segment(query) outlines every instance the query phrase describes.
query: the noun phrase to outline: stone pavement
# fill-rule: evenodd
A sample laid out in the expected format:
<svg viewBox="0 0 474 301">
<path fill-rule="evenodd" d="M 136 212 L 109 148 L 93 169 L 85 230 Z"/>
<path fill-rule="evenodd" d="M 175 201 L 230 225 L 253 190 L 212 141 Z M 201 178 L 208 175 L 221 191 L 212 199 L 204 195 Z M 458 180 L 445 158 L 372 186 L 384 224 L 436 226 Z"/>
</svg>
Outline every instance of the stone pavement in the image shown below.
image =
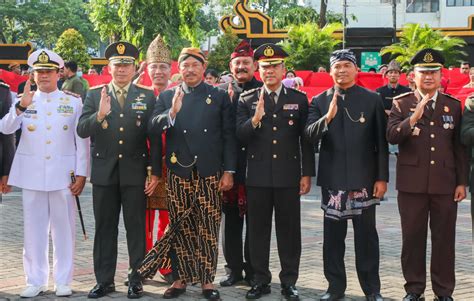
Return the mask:
<svg viewBox="0 0 474 301">
<path fill-rule="evenodd" d="M 3 201 L 0 205 L 0 300 L 19 300 L 18 295 L 24 287 L 24 278 L 22 264 L 22 247 L 23 243 L 22 226 L 22 210 L 20 192 L 16 191 L 3 197 Z M 322 251 L 323 233 L 322 212 L 320 208 L 319 188 L 315 186 L 313 181 L 312 193 L 302 201 L 302 239 L 303 245 L 299 279 L 297 286 L 303 300 L 318 300 L 328 286 L 323 274 Z M 396 194 L 393 181 L 389 184 L 388 200 L 376 209 L 381 252 L 380 271 L 382 286 L 382 293 L 386 300 L 401 300 L 405 293 L 403 289 L 404 280 L 401 271 L 400 260 L 401 237 L 399 216 L 396 201 Z M 453 298 L 457 300 L 470 301 L 474 300 L 474 277 L 471 222 L 470 213 L 470 200 L 465 200 L 459 205 L 456 248 L 456 273 L 457 283 Z M 72 286 L 74 293 L 69 299 L 85 300 L 88 292 L 95 284 L 92 261 L 92 253 L 94 226 L 91 200 L 91 188 L 89 184 L 81 197 L 81 203 L 89 240 L 83 241 L 79 220 L 77 218 L 76 263 L 74 279 Z M 346 241 L 346 267 L 348 279 L 348 288 L 346 292 L 346 300 L 366 300 L 359 286 L 355 269 L 352 225 L 350 225 Z M 126 288 L 123 284 L 127 274 L 127 250 L 123 226 L 121 222 L 119 238 L 119 255 L 115 282 L 118 291 L 101 300 L 126 300 Z M 281 300 L 278 275 L 279 265 L 275 235 L 272 236 L 271 269 L 273 274 L 272 293 L 260 300 Z M 142 300 L 160 299 L 167 286 L 158 276 L 144 286 L 146 293 Z M 243 283 L 233 288 L 219 288 L 223 300 L 243 300 L 248 287 Z M 188 287 L 187 293 L 177 300 L 201 300 L 200 287 Z M 50 279 L 49 292 L 34 299 L 66 299 L 56 297 L 52 291 L 54 282 Z M 219 258 L 216 284 L 224 274 L 224 261 L 221 250 Z M 433 296 L 428 276 L 426 294 L 427 300 L 432 300 Z M 394 159 L 391 158 L 391 179 L 394 179 Z M 427 250 L 431 248 L 429 243 Z"/>
</svg>

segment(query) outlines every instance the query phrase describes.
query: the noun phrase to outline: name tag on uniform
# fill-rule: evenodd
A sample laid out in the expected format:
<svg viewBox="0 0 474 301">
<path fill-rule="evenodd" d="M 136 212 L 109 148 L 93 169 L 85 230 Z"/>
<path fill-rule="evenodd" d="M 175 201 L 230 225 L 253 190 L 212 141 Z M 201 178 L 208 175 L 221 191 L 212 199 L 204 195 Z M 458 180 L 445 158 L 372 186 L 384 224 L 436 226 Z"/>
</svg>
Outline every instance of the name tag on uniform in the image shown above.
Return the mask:
<svg viewBox="0 0 474 301">
<path fill-rule="evenodd" d="M 283 110 L 297 110 L 299 109 L 299 105 L 297 104 L 286 104 L 283 106 Z"/>
<path fill-rule="evenodd" d="M 28 108 L 25 112 L 25 114 L 37 114 L 37 110 L 29 109 Z"/>
<path fill-rule="evenodd" d="M 60 105 L 57 107 L 57 111 L 59 114 L 66 115 L 72 115 L 74 111 L 73 107 L 69 105 Z"/>
<path fill-rule="evenodd" d="M 132 103 L 132 110 L 147 110 L 147 104 L 142 102 L 134 102 L 136 103 Z"/>
</svg>

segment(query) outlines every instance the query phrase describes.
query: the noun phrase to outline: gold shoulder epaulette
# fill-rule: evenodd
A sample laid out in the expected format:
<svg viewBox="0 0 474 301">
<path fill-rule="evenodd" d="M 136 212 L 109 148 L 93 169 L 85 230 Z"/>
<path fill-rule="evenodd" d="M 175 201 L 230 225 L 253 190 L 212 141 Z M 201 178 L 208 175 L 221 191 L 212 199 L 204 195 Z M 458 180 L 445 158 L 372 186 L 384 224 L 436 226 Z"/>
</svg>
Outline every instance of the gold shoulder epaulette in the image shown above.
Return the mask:
<svg viewBox="0 0 474 301">
<path fill-rule="evenodd" d="M 101 85 L 97 85 L 89 88 L 91 90 L 101 88 L 105 86 L 107 86 L 107 84 L 99 84 Z"/>
<path fill-rule="evenodd" d="M 240 96 L 246 96 L 251 94 L 259 90 L 260 89 L 262 88 L 260 87 L 252 89 L 242 92 Z"/>
<path fill-rule="evenodd" d="M 80 95 L 76 93 L 70 92 L 72 91 L 63 90 L 62 92 L 66 93 L 65 94 L 73 96 L 77 98 L 81 98 L 81 95 Z"/>
<path fill-rule="evenodd" d="M 291 88 L 287 88 L 293 90 L 293 91 L 303 94 L 304 95 L 308 94 L 304 91 L 302 91 L 295 88 L 289 87 Z"/>
<path fill-rule="evenodd" d="M 460 102 L 460 100 L 449 94 L 443 93 L 441 92 L 439 93 L 450 98 L 451 99 L 456 100 L 454 101 Z"/>
<path fill-rule="evenodd" d="M 404 93 L 403 93 L 399 95 L 394 97 L 393 99 L 398 99 L 409 95 L 415 93 L 412 91 Z"/>
<path fill-rule="evenodd" d="M 153 88 L 152 87 L 139 84 L 135 84 L 136 87 L 137 85 L 137 87 L 153 91 Z"/>
</svg>

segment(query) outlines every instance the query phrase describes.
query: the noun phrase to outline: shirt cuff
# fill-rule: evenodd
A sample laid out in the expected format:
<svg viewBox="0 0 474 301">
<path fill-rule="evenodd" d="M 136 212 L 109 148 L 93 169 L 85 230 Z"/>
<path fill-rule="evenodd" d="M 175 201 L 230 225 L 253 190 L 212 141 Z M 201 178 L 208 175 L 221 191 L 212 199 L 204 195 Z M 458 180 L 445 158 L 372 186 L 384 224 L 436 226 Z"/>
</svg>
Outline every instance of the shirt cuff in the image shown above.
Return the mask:
<svg viewBox="0 0 474 301">
<path fill-rule="evenodd" d="M 170 127 L 173 126 L 174 126 L 175 122 L 175 118 L 172 118 L 171 116 L 171 112 L 169 112 L 168 115 L 168 122 Z"/>
</svg>

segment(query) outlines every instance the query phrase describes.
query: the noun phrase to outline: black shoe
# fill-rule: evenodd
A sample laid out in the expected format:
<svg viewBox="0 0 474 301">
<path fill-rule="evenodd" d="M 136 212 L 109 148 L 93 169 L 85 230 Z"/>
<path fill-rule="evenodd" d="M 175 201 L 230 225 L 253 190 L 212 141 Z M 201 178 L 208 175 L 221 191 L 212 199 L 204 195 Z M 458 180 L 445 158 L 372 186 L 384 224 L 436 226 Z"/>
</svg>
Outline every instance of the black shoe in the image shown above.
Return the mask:
<svg viewBox="0 0 474 301">
<path fill-rule="evenodd" d="M 203 295 L 205 299 L 210 300 L 220 300 L 220 295 L 218 290 L 214 289 L 203 289 L 202 291 L 202 295 Z"/>
<path fill-rule="evenodd" d="M 137 299 L 142 297 L 143 295 L 143 288 L 142 283 L 130 283 L 130 285 L 128 288 L 127 297 L 130 299 Z"/>
<path fill-rule="evenodd" d="M 282 286 L 281 294 L 288 300 L 299 300 L 299 297 L 298 292 L 295 286 L 293 285 L 282 285 L 281 288 Z"/>
<path fill-rule="evenodd" d="M 436 296 L 434 299 L 434 301 L 453 301 L 455 300 L 451 297 Z"/>
<path fill-rule="evenodd" d="M 166 282 L 171 285 L 172 283 L 173 285 L 174 281 L 173 276 L 171 271 L 170 273 L 164 274 L 166 275 L 160 274 L 160 277 Z"/>
<path fill-rule="evenodd" d="M 232 286 L 243 279 L 242 275 L 240 274 L 231 273 L 227 275 L 226 274 L 225 278 L 220 281 L 220 286 L 225 287 Z"/>
<path fill-rule="evenodd" d="M 178 297 L 182 294 L 186 292 L 186 287 L 182 288 L 169 287 L 164 293 L 163 296 L 164 299 L 173 299 Z"/>
<path fill-rule="evenodd" d="M 332 301 L 343 300 L 345 296 L 344 293 L 334 293 L 326 292 L 320 299 L 320 301 Z"/>
<path fill-rule="evenodd" d="M 95 299 L 103 297 L 110 293 L 115 292 L 115 286 L 113 283 L 109 284 L 99 283 L 94 286 L 94 287 L 88 294 L 87 298 Z"/>
<path fill-rule="evenodd" d="M 264 285 L 255 284 L 246 294 L 246 298 L 249 299 L 258 299 L 262 297 L 262 295 L 269 294 L 270 294 L 271 290 L 271 287 L 267 284 L 262 284 Z"/>
<path fill-rule="evenodd" d="M 407 293 L 407 294 L 403 299 L 402 301 L 425 301 L 424 295 L 423 294 Z"/>
<path fill-rule="evenodd" d="M 384 300 L 381 294 L 379 293 L 376 293 L 368 295 L 367 294 L 366 299 L 368 301 L 382 301 Z"/>
</svg>

